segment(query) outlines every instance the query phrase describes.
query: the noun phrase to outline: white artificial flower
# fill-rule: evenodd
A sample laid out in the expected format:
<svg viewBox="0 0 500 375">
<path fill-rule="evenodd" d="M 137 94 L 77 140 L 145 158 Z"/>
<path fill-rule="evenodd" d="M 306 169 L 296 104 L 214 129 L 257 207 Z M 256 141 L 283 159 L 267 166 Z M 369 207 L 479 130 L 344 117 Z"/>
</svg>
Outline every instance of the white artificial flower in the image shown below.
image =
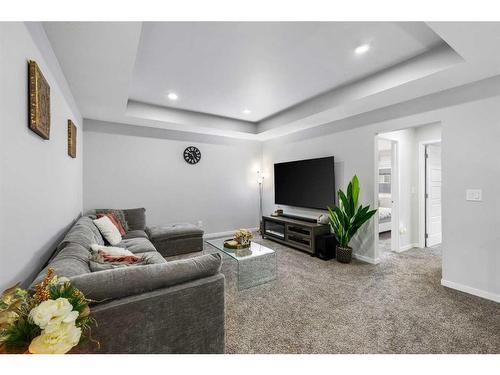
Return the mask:
<svg viewBox="0 0 500 375">
<path fill-rule="evenodd" d="M 66 277 L 62 276 L 64 277 L 59 277 L 57 280 L 57 284 L 63 284 L 70 281 L 70 279 Z"/>
<path fill-rule="evenodd" d="M 54 325 L 63 322 L 67 323 L 74 322 L 78 316 L 78 311 L 73 311 L 73 307 L 69 301 L 65 298 L 59 298 L 55 300 L 45 300 L 36 307 L 32 309 L 29 315 L 33 322 L 38 325 L 41 329 L 45 329 L 49 325 Z"/>
<path fill-rule="evenodd" d="M 35 354 L 64 354 L 66 353 L 79 343 L 81 335 L 81 328 L 76 327 L 74 323 L 60 323 L 50 325 L 48 329 L 42 330 L 41 334 L 33 339 L 29 347 L 29 352 Z"/>
</svg>

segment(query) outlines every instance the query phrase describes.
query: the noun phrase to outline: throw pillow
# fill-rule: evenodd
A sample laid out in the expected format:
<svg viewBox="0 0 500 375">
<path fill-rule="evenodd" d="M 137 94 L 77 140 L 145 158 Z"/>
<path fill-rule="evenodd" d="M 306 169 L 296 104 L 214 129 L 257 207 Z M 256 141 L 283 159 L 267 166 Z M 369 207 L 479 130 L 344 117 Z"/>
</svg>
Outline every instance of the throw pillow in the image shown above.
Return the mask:
<svg viewBox="0 0 500 375">
<path fill-rule="evenodd" d="M 94 272 L 102 271 L 106 270 L 126 267 L 147 265 L 152 263 L 149 258 L 145 255 L 141 257 L 134 256 L 130 257 L 112 257 L 104 255 L 102 251 L 91 254 L 89 261 L 89 266 L 91 271 Z"/>
<path fill-rule="evenodd" d="M 126 234 L 126 233 L 121 223 L 117 218 L 114 213 L 108 212 L 110 213 L 103 213 L 97 214 L 97 218 L 102 218 L 100 217 L 106 216 L 110 218 L 110 219 L 117 228 L 122 236 Z"/>
<path fill-rule="evenodd" d="M 112 245 L 116 245 L 122 241 L 122 237 L 117 227 L 113 223 L 107 215 L 92 221 L 97 227 L 101 233 L 104 238 Z"/>
<path fill-rule="evenodd" d="M 90 246 L 92 251 L 96 253 L 100 251 L 112 256 L 134 256 L 134 254 L 130 251 L 124 248 L 119 247 L 107 246 L 100 245 L 96 244 L 93 244 Z"/>
<path fill-rule="evenodd" d="M 96 209 L 96 214 L 105 213 L 113 213 L 120 222 L 126 233 L 129 231 L 129 226 L 124 214 L 123 210 L 115 209 Z"/>
</svg>

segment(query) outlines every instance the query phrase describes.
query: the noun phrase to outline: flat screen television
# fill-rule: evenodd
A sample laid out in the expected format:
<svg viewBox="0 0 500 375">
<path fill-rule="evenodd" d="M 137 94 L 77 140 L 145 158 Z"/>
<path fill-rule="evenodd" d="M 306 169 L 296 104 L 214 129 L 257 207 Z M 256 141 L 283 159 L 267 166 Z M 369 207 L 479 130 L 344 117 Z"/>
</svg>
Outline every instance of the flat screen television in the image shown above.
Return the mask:
<svg viewBox="0 0 500 375">
<path fill-rule="evenodd" d="M 334 156 L 321 158 L 288 162 L 274 164 L 274 176 L 275 204 L 279 204 L 293 206 L 318 209 L 326 209 L 328 206 L 333 207 L 335 200 Z"/>
</svg>

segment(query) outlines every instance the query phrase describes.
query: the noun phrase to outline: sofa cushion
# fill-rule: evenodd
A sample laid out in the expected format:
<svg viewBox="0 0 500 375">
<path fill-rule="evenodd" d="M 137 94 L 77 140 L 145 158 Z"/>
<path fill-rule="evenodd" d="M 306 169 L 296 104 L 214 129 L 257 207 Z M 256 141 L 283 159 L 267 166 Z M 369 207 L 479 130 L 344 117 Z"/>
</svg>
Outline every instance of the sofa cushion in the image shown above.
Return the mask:
<svg viewBox="0 0 500 375">
<path fill-rule="evenodd" d="M 156 252 L 137 253 L 134 255 L 141 257 L 145 257 L 147 260 L 149 264 L 160 264 L 165 263 L 167 262 L 163 256 L 159 253 L 155 251 Z"/>
<path fill-rule="evenodd" d="M 128 225 L 128 231 L 135 230 L 140 230 L 144 231 L 146 229 L 146 225 L 145 208 L 137 208 L 133 209 L 124 209 L 123 212 Z"/>
<path fill-rule="evenodd" d="M 35 284 L 41 282 L 46 274 L 49 267 L 54 269 L 55 273 L 58 277 L 70 277 L 90 273 L 89 262 L 89 256 L 90 254 L 87 248 L 77 243 L 68 243 L 48 264 L 37 276 L 31 284 L 30 288 L 33 288 Z"/>
<path fill-rule="evenodd" d="M 136 237 L 138 238 L 124 239 L 118 244 L 115 246 L 124 248 L 130 251 L 135 254 L 138 253 L 142 253 L 156 251 L 154 245 L 146 238 Z"/>
<path fill-rule="evenodd" d="M 104 245 L 104 240 L 98 229 L 93 222 L 92 219 L 86 216 L 83 216 L 72 226 L 66 235 L 63 240 L 58 246 L 59 251 L 65 247 L 69 243 L 76 243 L 86 248 L 90 251 L 90 245 L 95 244 Z"/>
<path fill-rule="evenodd" d="M 192 224 L 188 223 L 180 223 L 164 226 L 155 226 L 148 229 L 148 233 L 150 238 L 156 240 L 163 240 L 175 238 L 200 237 L 203 235 L 203 230 L 196 226 Z"/>
<path fill-rule="evenodd" d="M 147 240 L 148 236 L 147 233 L 143 230 L 134 230 L 127 232 L 123 237 L 123 239 L 140 238 L 146 238 Z"/>
<path fill-rule="evenodd" d="M 157 289 L 171 286 L 214 275 L 219 273 L 221 265 L 221 258 L 219 254 L 206 254 L 198 257 L 158 264 L 117 269 L 79 275 L 70 278 L 72 284 L 83 292 L 87 298 L 100 301 L 108 299 L 122 298 L 128 296 L 140 294 Z"/>
</svg>

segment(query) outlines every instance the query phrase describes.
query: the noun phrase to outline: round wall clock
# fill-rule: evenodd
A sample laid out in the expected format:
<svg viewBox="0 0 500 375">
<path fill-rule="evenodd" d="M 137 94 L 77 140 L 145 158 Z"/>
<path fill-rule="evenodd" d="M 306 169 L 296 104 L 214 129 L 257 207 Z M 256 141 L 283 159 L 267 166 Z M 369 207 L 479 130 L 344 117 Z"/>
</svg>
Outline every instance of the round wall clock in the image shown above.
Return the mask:
<svg viewBox="0 0 500 375">
<path fill-rule="evenodd" d="M 200 150 L 196 147 L 192 146 L 188 146 L 184 151 L 183 156 L 185 161 L 190 164 L 195 164 L 199 162 L 201 158 L 201 154 Z"/>
</svg>

